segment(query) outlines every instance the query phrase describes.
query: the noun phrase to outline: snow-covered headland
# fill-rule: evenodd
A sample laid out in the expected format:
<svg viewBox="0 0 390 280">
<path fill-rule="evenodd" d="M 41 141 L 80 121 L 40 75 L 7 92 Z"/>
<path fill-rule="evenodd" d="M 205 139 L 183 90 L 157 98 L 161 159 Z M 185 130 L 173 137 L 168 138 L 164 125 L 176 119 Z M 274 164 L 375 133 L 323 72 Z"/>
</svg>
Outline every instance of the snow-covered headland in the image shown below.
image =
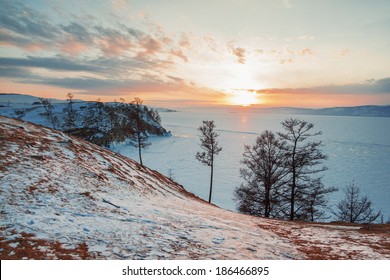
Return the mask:
<svg viewBox="0 0 390 280">
<path fill-rule="evenodd" d="M 47 105 L 42 104 L 42 99 L 29 95 L 15 94 L 0 94 L 0 116 L 15 118 L 63 131 L 87 140 L 101 146 L 109 146 L 114 143 L 128 141 L 134 130 L 134 120 L 133 116 L 136 106 L 130 103 L 120 102 L 90 102 L 79 100 L 72 100 L 70 105 L 69 100 L 46 99 Z M 140 105 L 140 119 L 143 129 L 142 133 L 147 135 L 166 136 L 171 135 L 161 126 L 157 110 L 143 105 Z"/>
</svg>

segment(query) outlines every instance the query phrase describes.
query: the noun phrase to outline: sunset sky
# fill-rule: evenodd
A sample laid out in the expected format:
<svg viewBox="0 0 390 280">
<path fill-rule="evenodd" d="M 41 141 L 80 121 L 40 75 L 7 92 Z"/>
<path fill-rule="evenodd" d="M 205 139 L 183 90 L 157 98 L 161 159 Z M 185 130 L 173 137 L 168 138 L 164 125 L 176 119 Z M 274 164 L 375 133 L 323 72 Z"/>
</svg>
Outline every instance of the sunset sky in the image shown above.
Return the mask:
<svg viewBox="0 0 390 280">
<path fill-rule="evenodd" d="M 110 101 L 121 98 L 130 101 L 136 96 L 145 100 L 145 104 L 154 106 L 175 107 L 228 105 L 241 105 L 315 107 L 346 106 L 369 104 L 390 104 L 390 0 L 317 0 L 198 0 L 194 1 L 174 0 L 145 0 L 141 1 L 123 0 L 100 1 L 88 0 L 42 0 L 14 1 L 0 0 L 0 93 L 22 93 L 62 99 L 71 91 L 77 99 Z"/>
</svg>

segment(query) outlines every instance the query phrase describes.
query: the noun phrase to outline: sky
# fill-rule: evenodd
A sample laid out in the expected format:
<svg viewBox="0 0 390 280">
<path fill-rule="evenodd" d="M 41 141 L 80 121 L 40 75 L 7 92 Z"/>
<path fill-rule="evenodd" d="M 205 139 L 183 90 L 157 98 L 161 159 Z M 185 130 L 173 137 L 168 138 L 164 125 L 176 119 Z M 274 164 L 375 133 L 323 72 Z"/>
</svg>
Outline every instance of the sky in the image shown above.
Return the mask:
<svg viewBox="0 0 390 280">
<path fill-rule="evenodd" d="M 42 0 L 16 1 L 0 0 L 0 93 L 21 93 L 44 97 L 64 99 L 69 91 L 78 99 L 110 101 L 122 99 L 130 101 L 139 96 L 148 105 L 172 108 L 198 106 L 223 106 L 234 105 L 311 107 L 355 106 L 369 104 L 390 105 L 390 1 L 386 0 L 214 0 L 138 0 L 108 0 L 104 1 L 84 0 Z"/>
</svg>

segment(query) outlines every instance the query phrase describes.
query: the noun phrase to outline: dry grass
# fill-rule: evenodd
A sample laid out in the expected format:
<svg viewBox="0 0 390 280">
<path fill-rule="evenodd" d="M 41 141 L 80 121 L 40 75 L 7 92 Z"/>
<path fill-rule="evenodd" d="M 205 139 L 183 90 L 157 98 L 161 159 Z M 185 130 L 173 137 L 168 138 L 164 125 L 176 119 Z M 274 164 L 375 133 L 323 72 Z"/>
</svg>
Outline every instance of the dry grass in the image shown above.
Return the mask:
<svg viewBox="0 0 390 280">
<path fill-rule="evenodd" d="M 296 221 L 281 222 L 277 225 L 273 224 L 261 225 L 261 228 L 275 233 L 282 238 L 287 239 L 297 247 L 297 250 L 305 254 L 307 259 L 316 260 L 329 260 L 352 259 L 365 259 L 365 253 L 361 250 L 353 248 L 368 248 L 384 256 L 390 257 L 390 225 L 362 225 L 346 223 L 307 223 Z M 320 228 L 325 232 L 331 233 L 328 238 L 316 238 L 315 234 L 304 231 L 310 227 L 315 228 Z M 334 226 L 339 226 L 350 227 L 350 229 L 344 228 L 338 228 Z"/>
<path fill-rule="evenodd" d="M 17 234 L 18 237 L 11 240 L 7 240 L 2 236 L 0 236 L 0 258 L 3 260 L 14 260 L 29 259 L 42 260 L 59 259 L 63 260 L 82 259 L 91 259 L 92 257 L 88 251 L 88 247 L 85 243 L 77 244 L 74 249 L 70 249 L 64 248 L 60 242 L 56 241 L 51 241 L 40 239 L 29 233 L 22 232 Z M 16 235 L 15 231 L 11 232 Z M 1 230 L 5 230 L 3 227 Z"/>
</svg>

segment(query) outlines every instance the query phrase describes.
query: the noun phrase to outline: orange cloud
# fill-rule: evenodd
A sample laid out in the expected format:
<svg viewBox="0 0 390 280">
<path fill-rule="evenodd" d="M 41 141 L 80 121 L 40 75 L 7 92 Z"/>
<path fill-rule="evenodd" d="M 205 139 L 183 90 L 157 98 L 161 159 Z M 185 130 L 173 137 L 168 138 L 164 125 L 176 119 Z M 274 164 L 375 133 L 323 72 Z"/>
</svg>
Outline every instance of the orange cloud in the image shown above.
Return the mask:
<svg viewBox="0 0 390 280">
<path fill-rule="evenodd" d="M 71 38 L 69 38 L 63 42 L 60 47 L 60 50 L 68 54 L 75 55 L 79 54 L 86 51 L 89 47 L 86 44 L 76 40 L 77 39 Z"/>
<path fill-rule="evenodd" d="M 120 36 L 106 36 L 99 40 L 100 49 L 104 54 L 109 56 L 120 55 L 127 51 L 131 50 L 132 46 L 133 48 L 133 44 L 131 41 L 124 37 L 119 35 Z"/>
<path fill-rule="evenodd" d="M 142 38 L 139 43 L 140 43 L 140 47 L 144 49 L 144 51 L 140 53 L 140 56 L 148 56 L 153 55 L 161 51 L 163 46 L 161 42 L 155 39 L 150 36 L 145 36 L 147 37 Z"/>
<path fill-rule="evenodd" d="M 180 49 L 176 50 L 171 50 L 170 53 L 171 54 L 174 56 L 181 58 L 184 62 L 188 62 L 188 57 L 183 53 L 184 52 Z"/>
<path fill-rule="evenodd" d="M 232 42 L 231 42 L 227 44 L 229 51 L 234 55 L 236 56 L 237 60 L 237 62 L 241 64 L 245 64 L 246 60 L 246 55 L 245 57 L 246 50 L 243 48 L 238 47 L 238 48 L 234 46 Z"/>
<path fill-rule="evenodd" d="M 313 51 L 312 50 L 308 48 L 305 48 L 300 51 L 298 53 L 303 56 L 309 55 L 313 55 Z"/>
</svg>

